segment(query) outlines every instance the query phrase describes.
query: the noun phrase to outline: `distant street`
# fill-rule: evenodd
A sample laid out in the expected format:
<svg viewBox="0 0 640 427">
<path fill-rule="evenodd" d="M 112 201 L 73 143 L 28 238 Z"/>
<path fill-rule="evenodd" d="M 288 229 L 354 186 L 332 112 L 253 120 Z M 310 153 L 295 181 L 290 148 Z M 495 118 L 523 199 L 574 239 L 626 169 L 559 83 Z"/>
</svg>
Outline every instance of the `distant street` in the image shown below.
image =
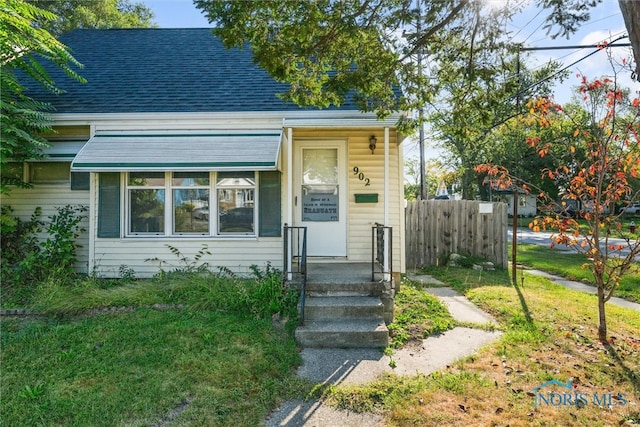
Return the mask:
<svg viewBox="0 0 640 427">
<path fill-rule="evenodd" d="M 549 247 L 551 243 L 551 237 L 553 233 L 549 232 L 534 232 L 527 228 L 518 228 L 517 233 L 517 242 L 521 244 L 535 244 Z M 627 246 L 627 242 L 623 239 L 615 238 L 610 238 L 607 242 L 611 245 L 617 245 L 619 244 L 625 247 Z M 576 250 L 562 245 L 556 245 L 555 248 L 559 250 L 575 251 Z M 510 226 L 508 229 L 508 236 L 509 242 L 513 242 L 513 231 Z M 629 253 L 629 249 L 625 249 L 620 252 L 625 255 Z M 635 259 L 640 261 L 639 256 Z"/>
</svg>

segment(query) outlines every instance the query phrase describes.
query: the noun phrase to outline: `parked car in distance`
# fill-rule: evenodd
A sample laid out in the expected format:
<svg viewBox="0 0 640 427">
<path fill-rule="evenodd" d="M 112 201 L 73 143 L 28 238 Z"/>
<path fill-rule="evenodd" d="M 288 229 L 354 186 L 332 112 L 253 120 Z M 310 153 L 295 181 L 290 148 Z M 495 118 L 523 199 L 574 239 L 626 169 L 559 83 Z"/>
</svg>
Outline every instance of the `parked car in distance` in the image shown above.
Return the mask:
<svg viewBox="0 0 640 427">
<path fill-rule="evenodd" d="M 209 217 L 209 208 L 210 207 L 206 206 L 204 207 L 198 208 L 193 211 L 193 216 L 195 219 L 208 221 Z"/>
<path fill-rule="evenodd" d="M 621 208 L 620 208 L 619 212 L 622 213 L 636 215 L 640 214 L 640 202 L 636 202 L 632 204 Z"/>
<path fill-rule="evenodd" d="M 240 207 L 238 208 L 234 208 L 227 211 L 221 212 L 219 216 L 220 232 L 254 232 L 254 211 L 252 207 Z"/>
</svg>

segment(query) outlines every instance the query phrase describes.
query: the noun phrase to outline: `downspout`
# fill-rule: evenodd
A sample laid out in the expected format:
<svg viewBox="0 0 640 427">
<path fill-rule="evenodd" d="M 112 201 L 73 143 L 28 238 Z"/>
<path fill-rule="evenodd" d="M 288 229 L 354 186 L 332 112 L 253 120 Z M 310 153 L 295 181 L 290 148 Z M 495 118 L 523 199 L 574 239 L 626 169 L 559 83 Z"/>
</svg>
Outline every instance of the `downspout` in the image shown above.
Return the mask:
<svg viewBox="0 0 640 427">
<path fill-rule="evenodd" d="M 390 197 L 389 191 L 390 185 L 390 172 L 389 174 L 390 166 L 390 161 L 389 157 L 390 153 L 389 128 L 385 126 L 384 131 L 384 190 L 383 188 L 384 196 L 384 224 L 387 228 L 391 225 L 389 223 Z M 390 267 L 388 244 L 384 244 L 384 249 L 384 281 L 389 282 L 391 278 L 389 273 Z M 389 242 L 389 236 L 385 236 L 385 242 Z M 386 234 L 388 229 L 385 229 Z"/>
<path fill-rule="evenodd" d="M 89 240 L 87 274 L 91 276 L 96 272 L 97 267 L 95 258 L 98 220 L 98 215 L 97 211 L 98 207 L 98 173 L 94 172 L 89 173 L 90 180 L 89 203 Z M 89 138 L 93 137 L 95 134 L 95 125 L 90 125 Z M 117 215 L 121 215 L 120 211 Z"/>
<path fill-rule="evenodd" d="M 287 128 L 287 160 L 286 164 L 287 178 L 287 198 L 286 223 L 293 227 L 293 174 L 293 150 L 292 135 L 293 131 L 292 128 Z M 285 268 L 288 273 L 287 280 L 291 281 L 293 279 L 292 266 L 292 246 L 290 243 L 288 246 L 287 260 L 288 264 Z"/>
</svg>

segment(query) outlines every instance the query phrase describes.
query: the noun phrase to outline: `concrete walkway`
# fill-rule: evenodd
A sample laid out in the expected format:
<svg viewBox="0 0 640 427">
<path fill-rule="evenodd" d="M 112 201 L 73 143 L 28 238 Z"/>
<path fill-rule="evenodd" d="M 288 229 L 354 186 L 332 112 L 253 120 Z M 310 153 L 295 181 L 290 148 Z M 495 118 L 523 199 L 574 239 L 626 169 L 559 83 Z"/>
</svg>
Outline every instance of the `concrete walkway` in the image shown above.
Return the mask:
<svg viewBox="0 0 640 427">
<path fill-rule="evenodd" d="M 390 356 L 386 356 L 378 349 L 317 349 L 307 348 L 302 351 L 303 362 L 298 371 L 299 377 L 323 384 L 364 384 L 374 380 L 384 373 L 393 373 L 399 375 L 427 375 L 444 368 L 458 360 L 474 353 L 479 349 L 497 339 L 502 332 L 463 327 L 457 327 L 440 335 L 414 342 Z M 360 414 L 332 408 L 319 401 L 288 401 L 270 415 L 264 424 L 267 426 L 362 427 L 382 426 L 382 416 L 370 413 Z M 471 303 L 463 296 L 448 288 L 432 288 L 431 290 L 447 307 L 454 318 L 460 322 L 483 324 L 496 323 L 494 319 Z M 392 360 L 395 367 L 391 368 Z"/>
<path fill-rule="evenodd" d="M 457 327 L 440 335 L 431 337 L 405 347 L 391 356 L 384 356 L 379 349 L 303 349 L 302 354 L 303 362 L 298 371 L 298 375 L 311 381 L 324 384 L 361 384 L 370 382 L 384 373 L 393 373 L 401 375 L 429 374 L 442 369 L 460 359 L 473 354 L 482 347 L 496 340 L 502 334 L 498 331 L 490 332 L 481 329 Z M 383 426 L 383 420 L 380 415 L 368 413 L 360 414 L 325 406 L 321 401 L 286 401 L 264 421 L 267 427 L 281 426 L 348 427 L 376 427 Z M 407 275 L 411 280 L 436 286 L 426 289 L 442 301 L 455 319 L 461 322 L 479 324 L 496 323 L 493 318 L 443 283 L 428 275 Z M 536 270 L 525 270 L 529 273 L 547 278 L 568 288 L 584 292 L 595 293 L 594 287 Z M 640 304 L 614 297 L 608 302 L 635 310 L 640 310 Z M 391 359 L 395 364 L 395 368 L 390 368 Z"/>
</svg>

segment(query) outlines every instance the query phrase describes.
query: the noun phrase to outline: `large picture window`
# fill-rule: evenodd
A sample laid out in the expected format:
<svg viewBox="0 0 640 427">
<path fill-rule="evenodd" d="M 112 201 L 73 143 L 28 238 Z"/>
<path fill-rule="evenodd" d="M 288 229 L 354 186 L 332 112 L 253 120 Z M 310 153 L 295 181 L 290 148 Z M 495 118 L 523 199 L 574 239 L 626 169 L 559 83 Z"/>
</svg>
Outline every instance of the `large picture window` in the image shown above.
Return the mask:
<svg viewBox="0 0 640 427">
<path fill-rule="evenodd" d="M 132 236 L 234 236 L 254 236 L 259 233 L 256 224 L 257 210 L 256 212 L 257 174 L 252 172 L 132 172 L 127 174 L 126 187 L 127 235 Z M 279 181 L 270 175 L 265 175 L 265 185 L 269 187 L 261 191 L 266 200 L 279 208 L 273 210 L 277 215 L 260 214 L 265 220 L 265 226 L 259 230 L 261 235 L 278 236 L 280 225 L 279 211 L 280 190 Z M 213 194 L 216 201 L 212 203 Z"/>
</svg>

